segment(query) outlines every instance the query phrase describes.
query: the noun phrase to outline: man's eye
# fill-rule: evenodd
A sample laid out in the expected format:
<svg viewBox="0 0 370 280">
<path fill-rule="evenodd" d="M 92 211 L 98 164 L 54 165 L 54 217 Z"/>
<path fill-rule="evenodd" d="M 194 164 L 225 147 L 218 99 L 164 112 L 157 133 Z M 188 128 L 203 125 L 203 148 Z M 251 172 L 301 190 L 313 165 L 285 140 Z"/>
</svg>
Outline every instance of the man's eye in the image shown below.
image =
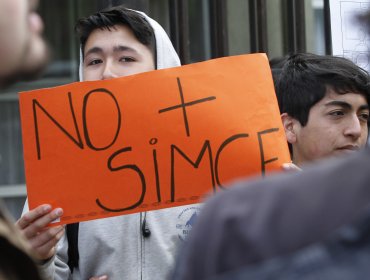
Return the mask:
<svg viewBox="0 0 370 280">
<path fill-rule="evenodd" d="M 92 65 L 96 65 L 102 63 L 102 60 L 98 59 L 93 59 L 95 60 L 91 60 L 87 65 L 89 66 Z"/>
<path fill-rule="evenodd" d="M 343 116 L 344 114 L 344 112 L 342 111 L 336 110 L 338 111 L 333 111 L 329 113 L 329 115 L 334 116 Z"/>
<path fill-rule="evenodd" d="M 132 62 L 136 61 L 134 58 L 130 57 L 124 57 L 120 58 L 120 61 L 123 62 Z"/>
<path fill-rule="evenodd" d="M 367 113 L 361 113 L 359 117 L 360 119 L 366 121 L 366 123 L 369 119 L 369 114 Z"/>
</svg>

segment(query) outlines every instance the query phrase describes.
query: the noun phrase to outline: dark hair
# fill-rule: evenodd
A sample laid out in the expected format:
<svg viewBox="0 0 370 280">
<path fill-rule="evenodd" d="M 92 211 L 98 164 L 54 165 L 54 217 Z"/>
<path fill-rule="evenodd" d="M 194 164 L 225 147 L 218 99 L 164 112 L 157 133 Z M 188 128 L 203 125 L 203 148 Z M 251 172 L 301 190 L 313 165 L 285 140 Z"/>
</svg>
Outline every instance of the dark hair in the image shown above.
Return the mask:
<svg viewBox="0 0 370 280">
<path fill-rule="evenodd" d="M 26 279 L 30 279 L 39 280 L 43 279 L 35 262 L 26 252 L 17 247 L 13 244 L 6 238 L 0 235 L 0 246 L 1 250 L 0 257 L 0 279 L 17 280 Z"/>
<path fill-rule="evenodd" d="M 369 76 L 367 72 L 347 59 L 339 57 L 315 55 L 306 53 L 307 54 L 295 54 L 288 57 L 281 71 L 276 87 L 277 96 L 281 113 L 286 113 L 300 122 L 303 127 L 307 124 L 310 109 L 318 102 L 325 97 L 328 89 L 332 89 L 339 94 L 345 94 L 349 92 L 360 94 L 364 96 L 368 104 L 370 104 L 370 91 Z"/>
<path fill-rule="evenodd" d="M 282 69 L 284 65 L 288 58 L 288 56 L 283 56 L 285 57 L 276 57 L 269 60 L 269 64 L 271 69 L 273 80 L 275 88 L 276 88 L 280 77 L 281 72 L 282 74 Z"/>
<path fill-rule="evenodd" d="M 98 29 L 105 29 L 109 30 L 119 24 L 128 26 L 133 32 L 138 41 L 144 45 L 149 47 L 155 59 L 156 59 L 155 42 L 155 37 L 153 29 L 144 16 L 137 12 L 126 8 L 121 5 L 114 7 L 105 9 L 87 17 L 79 19 L 75 25 L 75 29 L 80 41 L 82 51 L 84 54 L 84 49 L 87 39 L 94 30 Z"/>
<path fill-rule="evenodd" d="M 12 220 L 10 219 L 9 214 L 3 205 L 0 199 L 0 274 L 0 279 L 16 280 L 29 279 L 41 280 L 42 278 L 38 267 L 30 252 L 25 240 L 18 229 L 14 225 Z"/>
</svg>

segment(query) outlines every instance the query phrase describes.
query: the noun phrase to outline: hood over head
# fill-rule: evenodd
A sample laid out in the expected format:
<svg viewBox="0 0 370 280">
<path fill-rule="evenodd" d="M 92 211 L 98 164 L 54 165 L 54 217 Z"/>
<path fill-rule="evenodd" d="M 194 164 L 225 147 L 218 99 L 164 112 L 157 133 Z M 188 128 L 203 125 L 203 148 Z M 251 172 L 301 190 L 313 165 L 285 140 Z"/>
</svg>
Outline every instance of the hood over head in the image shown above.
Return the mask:
<svg viewBox="0 0 370 280">
<path fill-rule="evenodd" d="M 160 24 L 148 16 L 144 13 L 139 11 L 134 11 L 144 16 L 151 26 L 154 32 L 155 39 L 156 53 L 156 69 L 162 69 L 174 67 L 181 66 L 181 62 L 167 34 Z M 79 80 L 83 82 L 83 62 L 82 51 L 80 48 L 80 55 L 79 76 Z"/>
</svg>

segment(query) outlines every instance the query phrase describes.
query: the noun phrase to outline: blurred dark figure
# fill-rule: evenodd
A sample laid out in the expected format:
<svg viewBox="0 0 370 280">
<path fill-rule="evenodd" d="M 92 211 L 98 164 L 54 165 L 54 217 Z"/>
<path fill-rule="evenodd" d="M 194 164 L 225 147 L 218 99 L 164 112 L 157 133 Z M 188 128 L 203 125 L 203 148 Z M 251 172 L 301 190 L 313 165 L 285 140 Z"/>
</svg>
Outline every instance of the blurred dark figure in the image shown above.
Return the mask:
<svg viewBox="0 0 370 280">
<path fill-rule="evenodd" d="M 30 249 L 24 238 L 13 224 L 5 208 L 0 204 L 0 274 L 0 280 L 41 279 L 38 269 L 31 255 Z"/>
<path fill-rule="evenodd" d="M 39 15 L 35 12 L 38 2 L 37 0 L 0 0 L 0 59 L 1 63 L 0 70 L 0 95 L 1 89 L 20 79 L 24 80 L 34 78 L 44 67 L 48 59 L 47 53 L 47 47 L 41 35 L 43 27 L 43 23 Z M 0 280 L 41 279 L 41 277 L 32 255 L 29 245 L 25 240 L 22 235 L 14 225 L 3 205 L 2 201 L 0 201 Z"/>
</svg>

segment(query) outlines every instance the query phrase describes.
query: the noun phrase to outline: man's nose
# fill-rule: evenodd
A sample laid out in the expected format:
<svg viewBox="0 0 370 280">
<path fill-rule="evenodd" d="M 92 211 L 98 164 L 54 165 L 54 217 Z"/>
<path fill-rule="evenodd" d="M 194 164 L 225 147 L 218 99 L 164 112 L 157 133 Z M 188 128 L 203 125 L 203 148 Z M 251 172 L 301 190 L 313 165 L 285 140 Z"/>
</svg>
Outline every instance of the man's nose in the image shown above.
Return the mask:
<svg viewBox="0 0 370 280">
<path fill-rule="evenodd" d="M 102 80 L 106 80 L 116 78 L 119 76 L 115 74 L 113 66 L 111 62 L 107 62 L 104 68 L 102 75 Z"/>
<path fill-rule="evenodd" d="M 362 132 L 362 129 L 361 122 L 358 116 L 356 115 L 351 118 L 350 122 L 348 122 L 347 127 L 346 127 L 344 132 L 346 136 L 348 136 L 352 137 L 356 139 L 360 137 Z"/>
</svg>

